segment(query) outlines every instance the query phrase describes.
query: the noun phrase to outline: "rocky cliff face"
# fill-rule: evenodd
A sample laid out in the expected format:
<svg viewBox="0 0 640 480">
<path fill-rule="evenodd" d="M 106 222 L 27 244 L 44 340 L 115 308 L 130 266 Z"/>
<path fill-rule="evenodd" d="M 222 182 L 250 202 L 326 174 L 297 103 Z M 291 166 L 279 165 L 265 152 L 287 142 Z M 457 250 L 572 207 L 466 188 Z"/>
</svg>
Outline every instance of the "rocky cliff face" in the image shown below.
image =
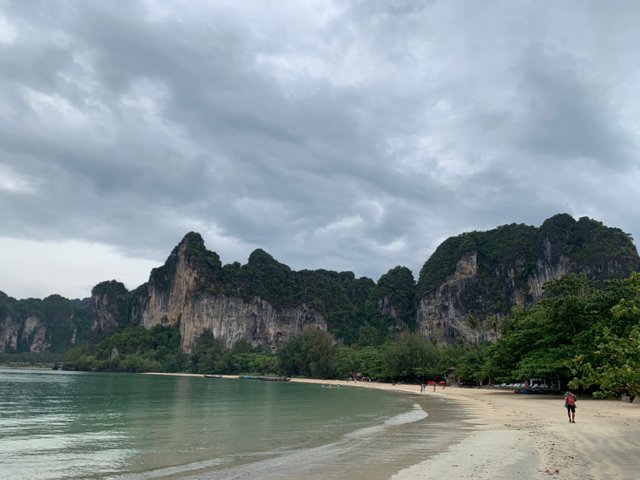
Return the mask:
<svg viewBox="0 0 640 480">
<path fill-rule="evenodd" d="M 88 329 L 88 319 L 89 305 L 87 300 L 69 300 L 57 295 L 52 295 L 42 300 L 37 299 L 17 300 L 0 292 L 0 352 L 62 352 L 85 340 Z"/>
<path fill-rule="evenodd" d="M 51 345 L 47 337 L 47 329 L 42 324 L 39 318 L 35 316 L 29 316 L 25 321 L 21 336 L 22 342 L 26 342 L 29 346 L 29 352 L 40 352 L 47 351 Z"/>
<path fill-rule="evenodd" d="M 479 291 L 480 283 L 478 276 L 477 252 L 464 254 L 456 263 L 455 272 L 445 279 L 444 283 L 438 287 L 436 291 L 428 293 L 420 300 L 417 315 L 417 323 L 419 331 L 428 338 L 437 340 L 441 342 L 445 339 L 454 339 L 462 335 L 466 340 L 476 341 L 483 340 L 478 327 L 468 320 L 474 310 L 478 308 L 482 300 L 481 296 L 475 297 L 475 292 Z"/>
<path fill-rule="evenodd" d="M 7 351 L 11 352 L 26 351 L 36 353 L 49 351 L 51 346 L 51 334 L 43 324 L 41 319 L 34 315 L 30 315 L 23 321 L 7 316 L 0 323 L 0 351 Z"/>
<path fill-rule="evenodd" d="M 500 320 L 507 314 L 512 306 L 526 307 L 543 297 L 545 284 L 573 272 L 570 261 L 565 258 L 560 258 L 558 264 L 552 265 L 545 260 L 538 260 L 535 268 L 526 279 L 522 286 L 516 283 L 517 266 L 503 266 L 493 270 L 488 280 L 482 277 L 478 271 L 477 259 L 478 253 L 474 252 L 464 255 L 457 263 L 455 272 L 447 278 L 437 290 L 429 293 L 420 299 L 417 314 L 417 323 L 419 330 L 423 335 L 440 343 L 451 343 L 459 338 L 471 343 L 492 342 L 497 338 Z M 498 299 L 485 284 L 500 285 L 502 292 Z M 495 307 L 490 303 L 493 299 Z"/>
<path fill-rule="evenodd" d="M 367 324 L 369 337 L 374 329 L 380 338 L 415 330 L 440 343 L 451 343 L 460 339 L 471 342 L 493 341 L 499 334 L 501 321 L 513 307 L 529 305 L 543 297 L 545 283 L 571 273 L 584 273 L 593 279 L 627 276 L 640 268 L 640 260 L 629 236 L 585 217 L 577 221 L 567 215 L 558 215 L 546 220 L 540 228 L 512 224 L 485 232 L 471 232 L 447 239 L 424 265 L 417 286 L 409 269 L 398 266 L 383 275 L 375 285 L 370 279 L 356 279 L 351 272 L 307 271 L 294 272 L 260 249 L 252 253 L 246 266 L 235 263 L 223 267 L 217 254 L 206 249 L 200 235 L 190 232 L 172 252 L 163 266 L 153 270 L 148 283 L 130 293 L 118 282 L 105 282 L 94 288 L 92 302 L 93 331 L 99 334 L 108 332 L 119 326 L 140 324 L 149 329 L 157 325 L 180 325 L 183 350 L 189 352 L 200 335 L 209 333 L 231 345 L 243 338 L 253 345 L 276 349 L 280 343 L 307 329 L 327 330 L 348 343 L 359 339 L 360 327 Z"/>
<path fill-rule="evenodd" d="M 254 346 L 261 346 L 276 350 L 280 343 L 308 329 L 327 330 L 325 319 L 304 304 L 294 308 L 275 309 L 270 303 L 257 297 L 247 301 L 241 298 L 218 295 L 202 295 L 192 301 L 187 296 L 181 312 L 177 316 L 168 314 L 172 309 L 174 313 L 178 309 L 176 304 L 167 304 L 167 310 L 144 310 L 144 326 L 148 328 L 169 319 L 180 319 L 180 328 L 183 350 L 189 351 L 198 337 L 205 333 L 212 333 L 214 337 L 224 339 L 227 346 L 231 346 L 239 340 L 243 339 L 248 341 Z"/>
<path fill-rule="evenodd" d="M 94 287 L 91 299 L 69 300 L 54 294 L 43 300 L 15 300 L 0 292 L 0 351 L 25 352 L 62 351 L 87 342 L 90 332 L 96 340 L 126 326 L 180 325 L 183 350 L 190 351 L 201 334 L 210 333 L 230 346 L 239 340 L 248 340 L 252 345 L 276 349 L 281 342 L 308 329 L 328 331 L 347 344 L 364 340 L 374 345 L 378 340 L 416 330 L 439 343 L 493 341 L 499 334 L 501 321 L 513 307 L 530 305 L 544 296 L 546 283 L 572 273 L 583 273 L 592 279 L 628 276 L 631 272 L 640 270 L 640 260 L 630 237 L 620 230 L 606 227 L 585 217 L 577 221 L 568 215 L 555 215 L 539 227 L 511 224 L 485 232 L 471 232 L 447 239 L 425 263 L 417 284 L 410 269 L 399 266 L 382 275 L 377 283 L 367 278 L 356 278 L 353 273 L 322 270 L 303 270 L 295 272 L 260 249 L 252 253 L 246 265 L 235 263 L 223 266 L 217 254 L 207 250 L 199 234 L 190 232 L 172 252 L 163 266 L 153 270 L 147 283 L 130 292 L 117 281 L 102 282 Z"/>
<path fill-rule="evenodd" d="M 375 302 L 375 309 L 369 313 L 369 322 L 377 325 L 385 337 L 391 334 L 398 336 L 405 332 L 414 330 L 415 326 L 415 281 L 412 272 L 405 267 L 398 266 L 390 270 L 381 277 L 370 294 Z"/>
<path fill-rule="evenodd" d="M 172 253 L 164 267 L 153 275 L 150 280 L 142 312 L 142 325 L 148 328 L 158 324 L 165 325 L 172 325 L 181 320 L 183 315 L 189 316 L 192 294 L 195 292 L 199 273 L 187 255 L 187 250 L 197 243 L 197 239 L 186 237 Z"/>
<path fill-rule="evenodd" d="M 134 296 L 124 322 L 137 321 L 147 329 L 159 325 L 174 325 L 179 322 L 183 350 L 189 353 L 198 337 L 205 333 L 212 333 L 214 337 L 223 339 L 229 347 L 241 339 L 249 341 L 252 345 L 276 349 L 281 342 L 308 329 L 328 330 L 324 317 L 305 303 L 291 306 L 277 306 L 258 296 L 238 296 L 230 294 L 228 286 L 223 287 L 219 284 L 222 271 L 216 254 L 205 249 L 202 239 L 198 234 L 190 233 L 172 252 L 164 266 L 154 270 L 147 285 L 137 291 Z M 119 310 L 114 293 L 94 289 L 92 304 L 94 308 L 94 331 L 110 331 L 118 325 L 116 314 Z"/>
<path fill-rule="evenodd" d="M 99 333 L 108 332 L 114 330 L 118 325 L 117 310 L 114 306 L 108 293 L 100 293 L 98 294 L 93 294 L 91 298 L 91 304 L 93 321 L 92 322 L 92 331 Z"/>
<path fill-rule="evenodd" d="M 626 276 L 640 267 L 640 261 L 631 240 L 622 231 L 605 227 L 585 217 L 577 222 L 567 215 L 558 215 L 548 220 L 538 229 L 521 225 L 510 225 L 487 232 L 475 232 L 450 239 L 444 242 L 424 266 L 421 274 L 417 321 L 418 330 L 425 336 L 442 344 L 451 343 L 459 339 L 469 342 L 493 341 L 499 334 L 500 321 L 515 306 L 527 306 L 543 298 L 545 283 L 572 273 L 583 273 L 593 280 Z"/>
<path fill-rule="evenodd" d="M 92 295 L 90 301 L 91 319 L 92 323 L 91 330 L 94 334 L 99 335 L 109 332 L 117 328 L 121 320 L 122 314 L 128 315 L 129 293 L 123 283 L 112 280 L 100 283 L 92 289 Z"/>
<path fill-rule="evenodd" d="M 19 332 L 20 334 L 21 326 L 19 323 L 9 316 L 6 316 L 0 323 L 0 346 L 3 351 L 16 351 L 18 346 Z"/>
</svg>

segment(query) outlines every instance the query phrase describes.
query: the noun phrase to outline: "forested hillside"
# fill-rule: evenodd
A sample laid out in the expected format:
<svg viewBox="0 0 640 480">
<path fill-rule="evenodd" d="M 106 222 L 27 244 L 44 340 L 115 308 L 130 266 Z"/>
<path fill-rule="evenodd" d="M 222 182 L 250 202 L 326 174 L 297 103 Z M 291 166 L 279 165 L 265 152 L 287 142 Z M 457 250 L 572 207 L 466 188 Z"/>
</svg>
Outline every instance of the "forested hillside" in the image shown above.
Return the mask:
<svg viewBox="0 0 640 480">
<path fill-rule="evenodd" d="M 81 300 L 69 300 L 58 295 L 52 295 L 44 299 L 31 299 L 17 300 L 0 291 L 0 347 L 4 347 L 1 351 L 10 352 L 63 352 L 76 345 L 86 343 L 91 328 L 89 299 Z"/>
<path fill-rule="evenodd" d="M 485 232 L 470 232 L 445 240 L 424 264 L 419 277 L 417 291 L 417 323 L 422 334 L 441 343 L 451 343 L 462 337 L 466 341 L 491 341 L 495 339 L 495 325 L 516 306 L 522 307 L 534 304 L 545 296 L 544 284 L 570 274 L 584 274 L 588 279 L 601 281 L 612 278 L 626 277 L 640 268 L 640 261 L 632 239 L 620 229 L 607 227 L 600 222 L 584 217 L 576 221 L 570 215 L 560 214 L 547 219 L 539 228 L 520 224 L 505 225 Z"/>
<path fill-rule="evenodd" d="M 548 219 L 538 228 L 522 224 L 505 225 L 489 231 L 464 233 L 458 236 L 449 238 L 442 243 L 424 265 L 420 273 L 417 295 L 422 296 L 437 289 L 450 276 L 454 274 L 458 260 L 468 253 L 478 252 L 478 267 L 483 275 L 489 275 L 497 269 L 507 266 L 515 266 L 513 275 L 517 285 L 524 286 L 529 275 L 534 272 L 540 259 L 544 259 L 551 264 L 556 264 L 563 258 L 571 259 L 573 268 L 577 270 L 583 269 L 587 270 L 596 265 L 616 265 L 620 268 L 603 273 L 611 277 L 619 277 L 622 269 L 628 274 L 639 267 L 637 251 L 630 236 L 619 229 L 604 226 L 601 222 L 585 217 L 576 220 L 568 214 L 558 214 Z M 500 297 L 502 293 L 497 285 L 490 285 L 490 292 L 496 297 Z"/>
<path fill-rule="evenodd" d="M 563 347 L 535 349 L 537 343 L 522 343 L 523 331 L 531 342 L 537 329 L 547 326 L 567 333 L 565 316 L 579 315 L 567 305 L 559 314 L 554 308 L 560 286 L 576 277 L 592 292 L 609 292 L 610 299 L 600 305 L 601 324 L 619 321 L 607 314 L 630 287 L 612 287 L 607 279 L 627 277 L 640 266 L 637 252 L 628 234 L 587 218 L 576 220 L 564 213 L 547 219 L 540 227 L 510 224 L 485 232 L 470 232 L 445 240 L 424 264 L 417 284 L 411 271 L 402 265 L 389 270 L 376 282 L 366 277 L 358 278 L 352 273 L 321 270 L 295 271 L 258 248 L 243 265 L 237 262 L 223 265 L 218 255 L 206 248 L 201 235 L 189 232 L 162 265 L 151 272 L 148 282 L 129 292 L 122 283 L 112 280 L 94 286 L 90 300 L 68 300 L 56 295 L 43 299 L 16 300 L 0 294 L 0 339 L 3 352 L 64 352 L 75 346 L 86 346 L 71 353 L 70 362 L 84 368 L 127 370 L 272 371 L 279 368 L 292 374 L 363 371 L 380 378 L 412 378 L 418 375 L 444 375 L 449 367 L 458 366 L 463 377 L 495 379 L 544 373 L 566 377 L 570 371 L 564 360 L 579 350 L 563 351 L 584 336 L 578 333 L 584 324 L 571 324 L 572 338 L 558 334 L 554 339 Z M 325 341 L 340 346 L 333 360 L 350 363 L 349 368 L 339 362 L 332 367 L 310 367 L 306 360 Z M 492 343 L 490 359 L 470 369 L 468 360 Z M 442 345 L 472 350 L 453 354 Z M 609 333 L 617 337 L 633 331 L 611 329 Z M 442 360 L 450 354 L 458 360 Z M 511 359 L 500 364 L 500 357 Z"/>
</svg>

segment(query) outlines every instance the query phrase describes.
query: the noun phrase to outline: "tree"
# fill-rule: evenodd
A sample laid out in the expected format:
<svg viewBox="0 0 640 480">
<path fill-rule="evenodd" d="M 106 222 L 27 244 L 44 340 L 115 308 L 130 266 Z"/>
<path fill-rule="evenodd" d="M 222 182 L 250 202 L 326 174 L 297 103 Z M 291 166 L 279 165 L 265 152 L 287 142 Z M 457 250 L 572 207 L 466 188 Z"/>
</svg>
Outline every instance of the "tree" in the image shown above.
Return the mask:
<svg viewBox="0 0 640 480">
<path fill-rule="evenodd" d="M 440 363 L 440 357 L 436 347 L 423 337 L 416 333 L 404 334 L 397 342 L 390 342 L 385 345 L 382 356 L 383 372 L 384 377 L 395 380 L 400 379 L 414 379 L 418 376 L 444 376 L 443 366 Z"/>
<path fill-rule="evenodd" d="M 613 282 L 610 286 L 620 300 L 610 309 L 611 313 L 606 322 L 598 322 L 590 332 L 595 348 L 585 350 L 574 356 L 568 364 L 575 376 L 571 383 L 575 387 L 595 389 L 595 395 L 605 397 L 619 397 L 623 395 L 635 396 L 640 394 L 640 274 L 635 273 L 623 282 Z"/>
<path fill-rule="evenodd" d="M 622 338 L 612 334 L 606 327 L 602 332 L 596 349 L 590 357 L 583 355 L 576 355 L 569 364 L 576 376 L 569 384 L 575 388 L 596 388 L 595 396 L 608 398 L 626 395 L 635 396 L 640 395 L 640 326 L 636 325 L 632 330 L 630 336 Z"/>
<path fill-rule="evenodd" d="M 194 373 L 224 373 L 228 371 L 230 360 L 228 355 L 228 351 L 223 340 L 217 339 L 210 333 L 205 333 L 197 339 L 189 360 L 190 370 Z"/>
<path fill-rule="evenodd" d="M 334 360 L 335 348 L 333 345 L 333 337 L 326 332 L 319 330 L 308 330 L 290 339 L 281 346 L 278 351 L 278 357 L 282 371 L 287 375 L 300 375 L 321 378 L 326 378 L 334 375 Z"/>
<path fill-rule="evenodd" d="M 343 379 L 352 377 L 355 373 L 360 372 L 361 368 L 360 359 L 358 355 L 358 351 L 356 348 L 342 345 L 336 347 L 334 360 L 335 362 L 335 372 L 337 377 Z"/>
</svg>

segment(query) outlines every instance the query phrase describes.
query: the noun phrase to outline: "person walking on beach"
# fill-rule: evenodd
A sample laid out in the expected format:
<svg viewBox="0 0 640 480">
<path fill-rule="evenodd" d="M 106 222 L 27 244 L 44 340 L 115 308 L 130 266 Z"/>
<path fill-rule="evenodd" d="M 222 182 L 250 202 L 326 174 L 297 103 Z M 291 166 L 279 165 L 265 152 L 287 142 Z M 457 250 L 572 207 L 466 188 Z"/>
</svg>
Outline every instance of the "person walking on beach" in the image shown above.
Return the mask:
<svg viewBox="0 0 640 480">
<path fill-rule="evenodd" d="M 568 390 L 567 390 L 564 396 L 565 401 L 564 405 L 567 410 L 568 415 L 570 423 L 575 423 L 575 419 L 576 403 L 577 398 L 575 394 Z"/>
</svg>

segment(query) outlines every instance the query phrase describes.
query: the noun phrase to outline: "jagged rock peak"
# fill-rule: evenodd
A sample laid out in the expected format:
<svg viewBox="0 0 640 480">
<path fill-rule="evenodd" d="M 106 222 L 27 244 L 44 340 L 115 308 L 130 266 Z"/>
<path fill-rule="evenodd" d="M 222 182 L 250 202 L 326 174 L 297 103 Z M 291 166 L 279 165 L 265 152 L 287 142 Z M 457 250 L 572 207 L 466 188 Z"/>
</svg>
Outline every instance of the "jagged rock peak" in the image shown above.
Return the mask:
<svg viewBox="0 0 640 480">
<path fill-rule="evenodd" d="M 248 259 L 248 266 L 258 269 L 263 269 L 270 266 L 286 267 L 287 270 L 290 270 L 288 266 L 282 264 L 273 258 L 270 254 L 263 250 L 258 248 L 251 253 Z"/>
<path fill-rule="evenodd" d="M 218 269 L 222 267 L 219 257 L 215 252 L 207 250 L 203 238 L 199 233 L 193 232 L 189 232 L 173 251 L 171 256 L 176 255 L 183 255 L 187 261 L 194 264 L 195 267 L 202 267 Z"/>
<path fill-rule="evenodd" d="M 542 231 L 547 232 L 551 230 L 556 230 L 565 231 L 569 230 L 572 226 L 576 224 L 576 220 L 570 215 L 566 213 L 559 213 L 545 220 L 542 224 L 540 228 Z"/>
<path fill-rule="evenodd" d="M 172 251 L 165 262 L 163 266 L 153 269 L 150 276 L 149 282 L 170 282 L 179 268 L 185 268 L 192 269 L 204 278 L 211 279 L 222 266 L 219 256 L 214 252 L 207 250 L 202 236 L 196 232 L 188 232 L 181 241 Z"/>
<path fill-rule="evenodd" d="M 108 281 L 104 281 L 97 284 L 92 288 L 91 292 L 92 296 L 96 296 L 106 294 L 119 294 L 123 295 L 128 293 L 128 291 L 124 284 L 118 281 L 114 280 L 110 280 Z"/>
<path fill-rule="evenodd" d="M 192 232 L 187 233 L 175 249 L 180 249 L 180 247 L 185 247 L 206 250 L 205 244 L 203 238 L 199 233 L 191 231 Z"/>
</svg>

